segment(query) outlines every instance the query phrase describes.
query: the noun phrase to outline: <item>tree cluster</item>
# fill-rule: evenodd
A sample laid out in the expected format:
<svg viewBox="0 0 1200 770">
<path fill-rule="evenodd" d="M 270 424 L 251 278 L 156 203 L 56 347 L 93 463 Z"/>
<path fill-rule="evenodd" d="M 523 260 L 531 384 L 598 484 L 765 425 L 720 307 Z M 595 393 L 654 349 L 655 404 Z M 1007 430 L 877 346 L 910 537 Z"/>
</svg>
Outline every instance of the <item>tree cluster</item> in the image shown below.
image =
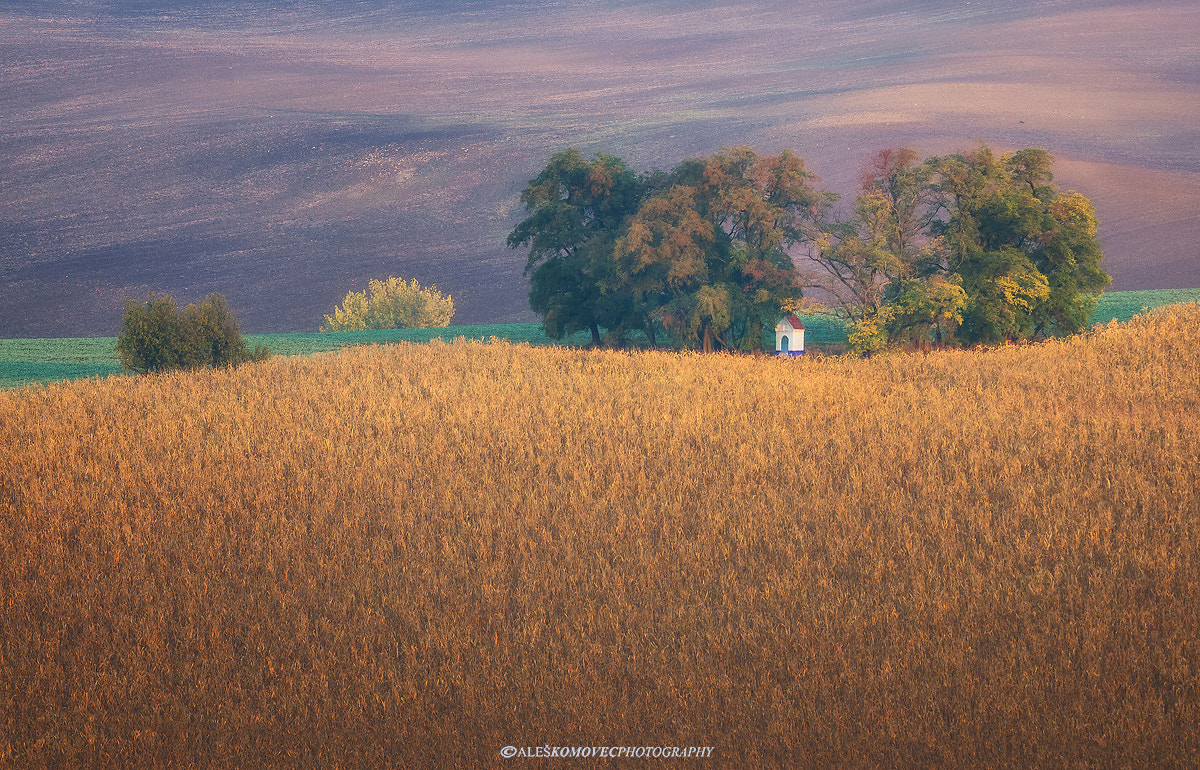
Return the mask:
<svg viewBox="0 0 1200 770">
<path fill-rule="evenodd" d="M 711 157 L 685 161 L 672 171 L 636 175 L 618 158 L 600 153 L 589 161 L 573 148 L 557 154 L 521 195 L 529 215 L 508 237 L 510 248 L 529 247 L 526 274 L 531 278 L 531 309 L 543 316 L 546 332 L 556 338 L 579 331 L 589 330 L 594 344 L 602 344 L 601 328 L 611 344 L 622 344 L 630 332 L 642 331 L 653 345 L 665 336 L 681 346 L 706 350 L 760 348 L 764 325 L 788 301 L 802 292 L 788 250 L 816 237 L 819 214 L 831 198 L 815 189 L 802 159 L 787 151 L 772 157 L 761 156 L 748 147 L 724 150 Z"/>
<path fill-rule="evenodd" d="M 863 175 L 861 190 L 849 221 L 831 223 L 813 260 L 827 280 L 816 283 L 836 296 L 843 313 L 850 321 L 850 342 L 855 349 L 867 353 L 894 342 L 989 343 L 1079 332 L 1087 323 L 1100 293 L 1111 281 L 1102 269 L 1095 211 L 1090 201 L 1076 192 L 1060 193 L 1053 187 L 1052 156 L 1044 150 L 1033 148 L 999 156 L 983 145 L 970 153 L 921 160 L 909 149 L 877 152 Z"/>
<path fill-rule="evenodd" d="M 818 289 L 848 322 L 851 347 L 864 354 L 901 341 L 974 344 L 1074 332 L 1084 327 L 1109 276 L 1101 269 L 1094 208 L 1077 192 L 1059 193 L 1052 184 L 1052 156 L 1037 148 L 998 157 L 985 145 L 974 152 L 922 160 L 909 148 L 876 153 L 863 173 L 861 190 L 847 219 L 832 216 L 836 195 L 817 190 L 803 159 L 788 151 L 764 157 L 747 147 L 723 150 L 712 157 L 686 160 L 670 172 L 633 173 L 619 158 L 599 153 L 589 161 L 573 148 L 556 154 L 520 196 L 528 215 L 507 237 L 510 248 L 529 248 L 530 303 L 552 337 L 590 330 L 593 343 L 624 344 L 629 333 L 640 330 L 654 345 L 664 336 L 679 346 L 708 350 L 760 348 L 765 324 L 799 305 L 804 291 Z M 812 268 L 804 276 L 795 268 L 794 255 Z"/>
<path fill-rule="evenodd" d="M 171 295 L 152 295 L 144 305 L 131 300 L 126 305 L 116 347 L 118 357 L 126 370 L 142 373 L 221 366 L 235 366 L 244 362 L 265 360 L 271 353 L 266 346 L 256 346 L 253 351 L 249 350 L 242 339 L 239 325 L 222 294 L 210 294 L 202 302 L 188 305 L 180 313 Z"/>
<path fill-rule="evenodd" d="M 422 288 L 416 279 L 406 283 L 402 278 L 390 277 L 385 281 L 371 280 L 366 292 L 348 292 L 341 306 L 335 308 L 332 316 L 327 315 L 320 331 L 330 332 L 439 327 L 448 326 L 455 312 L 452 297 L 443 295 L 433 287 Z"/>
</svg>

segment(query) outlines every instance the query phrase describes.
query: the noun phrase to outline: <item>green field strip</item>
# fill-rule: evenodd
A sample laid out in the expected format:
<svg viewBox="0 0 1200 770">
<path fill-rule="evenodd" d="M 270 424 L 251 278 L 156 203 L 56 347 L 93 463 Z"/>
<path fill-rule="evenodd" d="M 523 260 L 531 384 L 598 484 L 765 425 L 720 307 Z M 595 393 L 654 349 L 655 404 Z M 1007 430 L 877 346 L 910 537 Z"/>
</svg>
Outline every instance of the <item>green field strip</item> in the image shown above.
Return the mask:
<svg viewBox="0 0 1200 770">
<path fill-rule="evenodd" d="M 330 333 L 250 334 L 242 335 L 248 347 L 265 344 L 274 355 L 287 356 L 332 352 L 351 346 L 405 342 L 426 343 L 438 339 L 450 344 L 456 340 L 487 341 L 493 338 L 536 346 L 552 345 L 585 346 L 590 343 L 590 333 L 580 332 L 559 341 L 548 337 L 539 323 L 455 325 L 450 327 Z M 0 388 L 11 388 L 34 384 L 123 374 L 124 370 L 115 354 L 116 337 L 82 338 L 0 339 Z M 1093 325 L 1114 321 L 1127 321 L 1140 313 L 1165 305 L 1200 302 L 1200 288 L 1108 292 L 1102 295 L 1091 320 Z M 807 346 L 844 345 L 848 341 L 844 321 L 829 313 L 802 313 L 801 317 L 806 327 L 805 340 Z M 766 329 L 763 342 L 768 351 L 774 347 L 774 332 Z"/>
<path fill-rule="evenodd" d="M 1091 325 L 1106 323 L 1115 320 L 1124 322 L 1143 312 L 1167 305 L 1200 302 L 1200 287 L 1191 289 L 1168 289 L 1107 292 L 1102 295 L 1091 318 Z"/>
</svg>

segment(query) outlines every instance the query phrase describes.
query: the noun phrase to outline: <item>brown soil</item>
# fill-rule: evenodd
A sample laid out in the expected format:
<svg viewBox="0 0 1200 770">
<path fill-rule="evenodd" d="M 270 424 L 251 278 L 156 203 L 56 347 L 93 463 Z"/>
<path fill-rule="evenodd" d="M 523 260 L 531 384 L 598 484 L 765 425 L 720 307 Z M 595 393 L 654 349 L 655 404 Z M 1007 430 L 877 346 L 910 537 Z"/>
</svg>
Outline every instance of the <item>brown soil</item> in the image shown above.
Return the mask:
<svg viewBox="0 0 1200 770">
<path fill-rule="evenodd" d="M 553 152 L 568 146 L 620 155 L 638 169 L 672 166 L 683 158 L 745 143 L 768 152 L 788 147 L 803 155 L 828 189 L 852 196 L 860 165 L 878 148 L 908 145 L 925 154 L 957 151 L 985 141 L 1000 150 L 1039 145 L 1056 155 L 1058 181 L 1095 201 L 1114 289 L 1200 287 L 1200 73 L 1195 44 L 1200 8 L 1190 3 L 1060 0 L 1012 6 L 1004 2 L 806 3 L 761 0 L 737 6 L 669 2 L 600 3 L 567 0 L 555 3 L 462 3 L 456 11 L 376 10 L 335 17 L 279 10 L 217 17 L 197 5 L 139 17 L 81 16 L 74 6 L 37 18 L 0 8 L 0 337 L 114 335 L 124 299 L 164 290 L 187 302 L 214 290 L 226 293 L 248 332 L 313 330 L 348 290 L 394 273 L 453 294 L 460 324 L 529 320 L 522 254 L 505 249 L 504 237 L 521 215 L 517 194 Z"/>
</svg>

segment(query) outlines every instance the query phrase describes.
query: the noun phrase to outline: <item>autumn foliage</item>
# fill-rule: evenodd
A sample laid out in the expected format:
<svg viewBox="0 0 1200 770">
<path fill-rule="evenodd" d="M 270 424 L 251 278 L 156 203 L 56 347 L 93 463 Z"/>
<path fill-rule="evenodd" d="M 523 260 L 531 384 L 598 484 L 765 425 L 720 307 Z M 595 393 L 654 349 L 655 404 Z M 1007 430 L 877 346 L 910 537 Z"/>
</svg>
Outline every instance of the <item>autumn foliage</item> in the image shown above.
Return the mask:
<svg viewBox="0 0 1200 770">
<path fill-rule="evenodd" d="M 452 296 L 444 295 L 434 287 L 422 288 L 417 279 L 407 282 L 401 278 L 389 277 L 386 281 L 374 279 L 369 282 L 367 292 L 348 292 L 341 305 L 335 308 L 333 314 L 326 316 L 320 331 L 329 332 L 380 330 L 402 328 L 448 327 L 455 311 Z"/>
<path fill-rule="evenodd" d="M 502 343 L 404 344 L 147 378 L 121 377 L 0 392 L 0 763 L 11 766 L 508 767 L 504 745 L 714 745 L 713 759 L 683 762 L 695 767 L 1032 766 L 1192 767 L 1200 755 L 1200 382 L 1200 305 L 1188 305 L 1046 344 L 858 360 L 538 349 Z"/>
<path fill-rule="evenodd" d="M 652 344 L 668 339 L 678 347 L 705 350 L 760 350 L 764 331 L 803 296 L 831 306 L 848 323 L 850 348 L 863 355 L 899 345 L 991 344 L 1075 333 L 1084 328 L 1110 278 L 1104 270 L 1092 202 L 1075 191 L 1060 192 L 1053 183 L 1053 158 L 1045 149 L 1029 148 L 997 156 L 986 144 L 966 153 L 921 159 L 910 148 L 890 149 L 875 153 L 862 172 L 861 189 L 847 218 L 832 207 L 838 196 L 818 190 L 804 159 L 789 151 L 766 157 L 747 147 L 724 149 L 712 156 L 686 160 L 669 172 L 633 173 L 619 159 L 601 153 L 588 162 L 575 149 L 557 153 L 520 196 L 528 215 L 509 235 L 509 247 L 529 249 L 530 301 L 552 337 L 590 329 L 593 344 L 624 344 L 630 331 L 642 332 Z"/>
<path fill-rule="evenodd" d="M 810 185 L 817 178 L 806 170 L 803 159 L 786 150 L 777 156 L 761 156 L 749 147 L 723 150 L 710 158 L 686 160 L 670 172 L 634 173 L 618 158 L 600 153 L 588 162 L 574 149 L 557 153 L 520 196 L 528 215 L 508 236 L 509 247 L 530 249 L 526 269 L 531 281 L 530 307 L 544 318 L 545 331 L 554 337 L 588 329 L 596 346 L 606 341 L 622 346 L 630 332 L 642 332 L 652 344 L 670 341 L 680 348 L 761 350 L 764 324 L 773 325 L 782 305 L 802 292 L 787 249 L 812 239 L 816 214 L 829 199 Z"/>
</svg>

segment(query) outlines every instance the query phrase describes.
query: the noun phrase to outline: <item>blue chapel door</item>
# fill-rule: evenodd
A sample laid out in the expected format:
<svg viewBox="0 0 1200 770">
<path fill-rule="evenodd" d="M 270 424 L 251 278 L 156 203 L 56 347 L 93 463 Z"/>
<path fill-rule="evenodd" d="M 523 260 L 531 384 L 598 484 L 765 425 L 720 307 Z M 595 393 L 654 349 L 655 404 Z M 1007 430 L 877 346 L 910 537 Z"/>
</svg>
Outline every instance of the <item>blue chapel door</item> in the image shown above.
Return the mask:
<svg viewBox="0 0 1200 770">
<path fill-rule="evenodd" d="M 780 352 L 789 352 L 789 338 L 786 334 L 781 337 L 781 343 Z"/>
</svg>

